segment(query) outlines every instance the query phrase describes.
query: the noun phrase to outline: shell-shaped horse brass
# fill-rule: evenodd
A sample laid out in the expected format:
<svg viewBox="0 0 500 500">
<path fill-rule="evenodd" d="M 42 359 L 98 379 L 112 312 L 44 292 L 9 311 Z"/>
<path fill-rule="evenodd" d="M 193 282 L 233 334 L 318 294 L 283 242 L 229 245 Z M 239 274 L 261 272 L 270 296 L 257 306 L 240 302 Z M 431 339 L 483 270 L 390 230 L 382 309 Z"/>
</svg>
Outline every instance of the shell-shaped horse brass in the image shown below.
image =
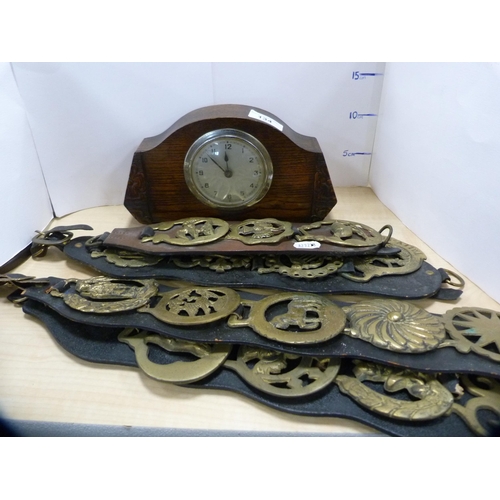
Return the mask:
<svg viewBox="0 0 500 500">
<path fill-rule="evenodd" d="M 424 310 L 406 302 L 387 299 L 376 299 L 371 301 L 361 302 L 344 308 L 350 323 L 350 328 L 345 332 L 353 337 L 366 341 L 380 348 L 398 352 L 413 353 L 424 352 L 436 349 L 446 337 L 446 332 L 440 319 Z"/>
<path fill-rule="evenodd" d="M 154 316 L 161 321 L 169 324 L 190 326 L 210 323 L 226 317 L 233 313 L 240 304 L 241 300 L 239 294 L 231 289 L 223 287 L 185 287 L 170 292 L 158 294 L 161 298 L 154 307 L 146 307 L 139 310 L 139 312 L 146 312 Z"/>
<path fill-rule="evenodd" d="M 323 342 L 332 338 L 343 331 L 346 321 L 345 313 L 337 306 L 330 301 L 318 295 L 303 293 L 292 293 L 284 292 L 271 295 L 259 301 L 242 301 L 243 305 L 251 308 L 247 319 L 238 318 L 233 315 L 228 319 L 228 326 L 233 327 L 248 326 L 261 335 L 270 339 L 289 344 L 310 344 Z"/>
<path fill-rule="evenodd" d="M 272 351 L 246 346 L 240 346 L 236 361 L 226 361 L 225 366 L 233 370 L 250 385 L 265 393 L 281 397 L 300 397 L 315 393 L 327 386 L 334 380 L 340 368 L 340 358 L 326 358 L 304 357 L 292 354 Z"/>
</svg>

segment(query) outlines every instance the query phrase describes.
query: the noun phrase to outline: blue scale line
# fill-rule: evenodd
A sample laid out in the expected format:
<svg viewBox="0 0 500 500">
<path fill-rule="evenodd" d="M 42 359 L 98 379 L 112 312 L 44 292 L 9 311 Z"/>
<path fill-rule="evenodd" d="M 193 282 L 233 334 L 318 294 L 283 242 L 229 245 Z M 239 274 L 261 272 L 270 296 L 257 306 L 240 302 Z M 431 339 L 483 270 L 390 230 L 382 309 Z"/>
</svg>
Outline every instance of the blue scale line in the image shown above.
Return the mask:
<svg viewBox="0 0 500 500">
<path fill-rule="evenodd" d="M 360 76 L 381 76 L 384 74 L 382 73 L 359 73 Z"/>
</svg>

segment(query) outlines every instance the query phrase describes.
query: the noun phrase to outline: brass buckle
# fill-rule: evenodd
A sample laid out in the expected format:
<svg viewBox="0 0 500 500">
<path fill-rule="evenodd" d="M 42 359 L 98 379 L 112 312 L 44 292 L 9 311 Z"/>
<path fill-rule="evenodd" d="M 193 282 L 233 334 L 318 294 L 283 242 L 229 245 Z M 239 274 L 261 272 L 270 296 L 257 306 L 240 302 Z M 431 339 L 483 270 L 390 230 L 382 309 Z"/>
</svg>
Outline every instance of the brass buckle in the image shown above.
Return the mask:
<svg viewBox="0 0 500 500">
<path fill-rule="evenodd" d="M 62 246 L 68 243 L 72 239 L 74 230 L 93 230 L 93 227 L 83 224 L 78 225 L 64 226 L 58 226 L 46 231 L 34 231 L 39 235 L 32 239 L 31 254 L 33 258 L 44 256 L 46 253 L 49 246 Z"/>
</svg>

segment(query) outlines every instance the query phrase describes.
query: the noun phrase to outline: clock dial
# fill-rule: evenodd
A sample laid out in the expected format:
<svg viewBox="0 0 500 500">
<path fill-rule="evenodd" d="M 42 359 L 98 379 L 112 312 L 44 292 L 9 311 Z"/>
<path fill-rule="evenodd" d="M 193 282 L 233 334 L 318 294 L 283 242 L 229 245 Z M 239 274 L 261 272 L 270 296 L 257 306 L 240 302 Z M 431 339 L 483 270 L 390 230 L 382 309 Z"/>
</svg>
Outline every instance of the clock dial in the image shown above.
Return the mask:
<svg viewBox="0 0 500 500">
<path fill-rule="evenodd" d="M 193 194 L 201 201 L 209 206 L 226 209 L 238 209 L 250 206 L 261 200 L 269 190 L 272 181 L 273 169 L 271 159 L 265 147 L 254 137 L 242 131 L 234 129 L 220 129 L 205 134 L 195 141 L 187 153 L 184 166 L 184 172 L 187 185 Z"/>
</svg>

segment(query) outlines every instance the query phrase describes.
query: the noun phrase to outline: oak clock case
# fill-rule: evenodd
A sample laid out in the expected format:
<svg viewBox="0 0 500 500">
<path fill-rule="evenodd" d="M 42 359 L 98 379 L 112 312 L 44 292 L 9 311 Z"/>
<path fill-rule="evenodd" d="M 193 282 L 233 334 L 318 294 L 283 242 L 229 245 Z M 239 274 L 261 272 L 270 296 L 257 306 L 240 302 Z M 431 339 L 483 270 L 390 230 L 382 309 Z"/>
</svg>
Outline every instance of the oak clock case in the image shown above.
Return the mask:
<svg viewBox="0 0 500 500">
<path fill-rule="evenodd" d="M 272 160 L 267 150 L 259 140 L 247 133 L 236 129 L 222 129 L 208 132 L 195 141 L 187 153 L 184 165 L 184 172 L 186 183 L 192 193 L 203 203 L 211 207 L 229 210 L 235 210 L 249 207 L 259 202 L 268 192 L 272 182 L 273 172 Z"/>
<path fill-rule="evenodd" d="M 337 202 L 324 156 L 317 140 L 313 137 L 302 135 L 292 129 L 272 113 L 245 105 L 217 105 L 194 110 L 181 118 L 160 135 L 143 140 L 133 157 L 124 204 L 136 220 L 145 225 L 190 217 L 212 217 L 230 220 L 273 218 L 293 222 L 310 222 L 323 220 Z M 219 158 L 197 149 L 218 148 L 220 138 L 233 146 L 245 146 L 244 153 L 238 158 L 228 154 L 229 170 L 224 158 L 225 151 L 219 150 Z M 262 170 L 254 180 L 260 180 L 254 185 L 242 175 L 248 153 L 248 158 L 256 158 Z M 217 195 L 203 186 L 208 183 L 210 188 L 214 182 L 233 190 L 222 196 L 219 189 Z M 200 167 L 211 164 L 210 179 L 202 179 L 197 171 L 203 170 L 204 177 L 209 171 Z M 232 177 L 225 177 L 228 170 L 232 173 Z"/>
</svg>

